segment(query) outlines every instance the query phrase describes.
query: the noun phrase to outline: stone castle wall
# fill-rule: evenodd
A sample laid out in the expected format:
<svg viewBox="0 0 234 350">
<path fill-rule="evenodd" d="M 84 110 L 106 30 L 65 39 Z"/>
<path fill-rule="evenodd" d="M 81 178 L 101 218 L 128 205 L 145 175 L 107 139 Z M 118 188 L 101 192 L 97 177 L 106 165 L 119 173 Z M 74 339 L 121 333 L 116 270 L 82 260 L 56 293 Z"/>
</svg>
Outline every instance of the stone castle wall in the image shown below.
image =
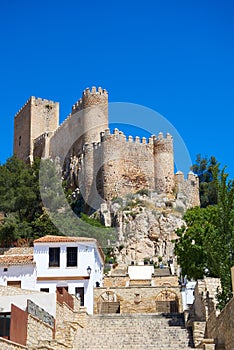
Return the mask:
<svg viewBox="0 0 234 350">
<path fill-rule="evenodd" d="M 148 139 L 136 137 L 133 141 L 131 137 L 126 138 L 121 131 L 116 130 L 111 135 L 108 126 L 108 94 L 106 90 L 93 88 L 84 90 L 82 97 L 72 108 L 71 115 L 58 127 L 58 104 L 48 100 L 38 99 L 32 97 L 18 113 L 15 118 L 15 143 L 14 151 L 17 156 L 26 161 L 42 157 L 55 159 L 59 158 L 65 174 L 74 188 L 79 187 L 82 194 L 89 206 L 98 207 L 103 199 L 107 200 L 143 189 L 155 190 L 159 193 L 175 194 L 176 188 L 182 195 L 190 197 L 191 206 L 199 205 L 198 180 L 191 174 L 186 181 L 180 176 L 174 177 L 174 157 L 172 136 L 168 134 L 164 137 L 161 132 L 157 137 L 153 136 Z"/>
<path fill-rule="evenodd" d="M 184 175 L 181 171 L 178 171 L 175 175 L 175 192 L 177 195 L 177 200 L 181 200 L 182 204 L 186 202 L 186 207 L 190 208 L 201 205 L 200 204 L 199 189 L 199 178 L 194 173 L 190 172 L 189 172 L 187 177 L 185 180 Z"/>
<path fill-rule="evenodd" d="M 14 121 L 14 152 L 17 156 L 25 161 L 29 162 L 29 157 L 31 153 L 31 136 L 30 127 L 31 103 L 31 99 L 29 99 L 16 115 Z"/>
<path fill-rule="evenodd" d="M 114 198 L 123 196 L 129 193 L 134 193 L 141 189 L 152 190 L 157 190 L 161 192 L 173 193 L 174 185 L 174 163 L 172 141 L 172 137 L 168 134 L 164 139 L 161 133 L 157 139 L 155 136 L 148 139 L 142 138 L 137 137 L 133 140 L 131 136 L 127 139 L 123 133 L 116 128 L 113 134 L 110 134 L 110 130 L 106 129 L 101 135 L 101 142 L 89 144 L 85 145 L 80 162 L 80 170 L 81 184 L 84 180 L 85 185 L 81 191 L 87 202 L 89 198 L 94 198 L 97 193 L 108 201 Z M 159 171 L 160 165 L 163 169 L 162 173 Z"/>
<path fill-rule="evenodd" d="M 34 145 L 35 140 L 43 135 L 43 134 L 55 131 L 58 127 L 59 123 L 59 104 L 50 100 L 43 99 L 39 98 L 31 97 L 15 116 L 14 125 L 14 152 L 18 157 L 27 162 L 33 161 Z"/>
</svg>

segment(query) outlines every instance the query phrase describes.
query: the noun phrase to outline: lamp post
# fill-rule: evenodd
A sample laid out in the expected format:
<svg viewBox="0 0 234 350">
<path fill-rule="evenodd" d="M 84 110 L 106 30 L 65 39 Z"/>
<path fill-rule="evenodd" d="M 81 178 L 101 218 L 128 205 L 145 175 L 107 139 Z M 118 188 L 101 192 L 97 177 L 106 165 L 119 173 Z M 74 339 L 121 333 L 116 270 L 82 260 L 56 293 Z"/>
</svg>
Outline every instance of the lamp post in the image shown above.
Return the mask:
<svg viewBox="0 0 234 350">
<path fill-rule="evenodd" d="M 90 266 L 87 267 L 87 272 L 90 277 L 91 271 L 92 270 Z"/>
</svg>

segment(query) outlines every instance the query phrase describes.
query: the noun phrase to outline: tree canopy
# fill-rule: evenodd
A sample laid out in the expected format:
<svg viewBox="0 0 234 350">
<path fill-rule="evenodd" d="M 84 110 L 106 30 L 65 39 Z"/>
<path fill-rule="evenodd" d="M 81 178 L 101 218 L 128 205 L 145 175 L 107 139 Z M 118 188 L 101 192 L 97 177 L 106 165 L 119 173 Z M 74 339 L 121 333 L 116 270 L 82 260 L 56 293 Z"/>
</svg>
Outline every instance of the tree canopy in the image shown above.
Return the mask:
<svg viewBox="0 0 234 350">
<path fill-rule="evenodd" d="M 213 174 L 214 169 L 218 170 L 218 173 L 220 173 L 219 166 L 219 164 L 214 156 L 212 156 L 208 159 L 207 157 L 203 157 L 199 154 L 198 153 L 196 160 L 196 164 L 192 165 L 191 169 L 194 173 L 198 175 L 199 179 L 199 187 L 200 199 L 201 207 L 205 207 L 209 205 L 217 204 L 217 190 Z"/>
<path fill-rule="evenodd" d="M 190 278 L 195 280 L 203 278 L 206 275 L 213 277 L 218 277 L 221 279 L 222 291 L 218 292 L 219 305 L 222 308 L 232 296 L 231 279 L 230 270 L 233 264 L 234 242 L 234 238 L 233 234 L 234 228 L 234 184 L 233 180 L 228 180 L 228 174 L 226 174 L 224 169 L 220 172 L 217 163 L 212 170 L 212 182 L 215 187 L 215 191 L 217 196 L 217 203 L 203 208 L 198 207 L 190 209 L 185 213 L 184 218 L 186 225 L 177 231 L 179 239 L 175 242 L 175 253 L 178 257 L 178 261 L 182 269 L 182 273 Z"/>
<path fill-rule="evenodd" d="M 108 240 L 114 241 L 114 231 L 103 226 L 96 220 L 88 218 L 85 214 L 81 214 L 79 219 L 72 211 L 70 205 L 75 204 L 70 200 L 70 191 L 64 191 L 61 175 L 57 171 L 56 164 L 50 160 L 45 160 L 42 165 L 41 160 L 36 160 L 32 165 L 26 164 L 15 156 L 8 159 L 6 163 L 0 166 L 0 211 L 3 217 L 0 222 L 0 246 L 5 247 L 16 245 L 31 245 L 34 239 L 46 235 L 63 235 L 92 237 L 98 239 L 103 248 L 108 245 Z"/>
</svg>

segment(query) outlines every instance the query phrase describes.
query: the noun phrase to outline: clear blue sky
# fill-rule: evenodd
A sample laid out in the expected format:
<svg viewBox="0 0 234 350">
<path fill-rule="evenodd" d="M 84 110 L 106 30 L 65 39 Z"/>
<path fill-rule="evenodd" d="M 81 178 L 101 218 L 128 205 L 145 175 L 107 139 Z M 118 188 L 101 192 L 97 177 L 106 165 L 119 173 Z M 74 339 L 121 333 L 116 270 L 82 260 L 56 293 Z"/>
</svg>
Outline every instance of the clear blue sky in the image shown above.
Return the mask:
<svg viewBox="0 0 234 350">
<path fill-rule="evenodd" d="M 6 159 L 12 155 L 13 141 L 13 122 L 15 114 L 31 95 L 60 102 L 61 122 L 69 114 L 71 107 L 81 96 L 83 90 L 94 85 L 107 88 L 110 102 L 127 102 L 139 104 L 156 110 L 173 124 L 185 142 L 193 162 L 199 153 L 204 156 L 215 156 L 222 166 L 226 166 L 231 178 L 234 178 L 233 145 L 234 111 L 234 2 L 230 0 L 220 1 L 208 0 L 148 0 L 144 1 L 122 0 L 115 1 L 43 0 L 38 1 L 20 0 L 1 0 L 0 5 L 1 52 L 0 79 L 1 102 L 0 109 L 0 162 L 4 163 Z M 160 131 L 155 124 L 155 134 Z"/>
</svg>

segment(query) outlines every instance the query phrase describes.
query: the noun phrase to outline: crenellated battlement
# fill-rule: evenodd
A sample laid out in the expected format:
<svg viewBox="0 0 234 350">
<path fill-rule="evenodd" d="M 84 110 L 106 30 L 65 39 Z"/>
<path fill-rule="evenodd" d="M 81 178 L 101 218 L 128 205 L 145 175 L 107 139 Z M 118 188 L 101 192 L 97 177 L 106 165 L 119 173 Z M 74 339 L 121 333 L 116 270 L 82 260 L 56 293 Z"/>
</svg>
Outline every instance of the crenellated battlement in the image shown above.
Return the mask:
<svg viewBox="0 0 234 350">
<path fill-rule="evenodd" d="M 33 96 L 31 96 L 26 102 L 17 112 L 14 117 L 15 118 L 25 109 L 30 105 L 32 100 L 36 98 Z"/>
<path fill-rule="evenodd" d="M 38 98 L 33 96 L 31 97 L 32 103 L 36 104 L 39 103 L 40 103 L 46 106 L 48 105 L 55 106 L 58 102 L 53 101 L 51 100 L 45 99 L 38 97 Z"/>
<path fill-rule="evenodd" d="M 108 94 L 107 90 L 100 87 L 96 88 L 94 85 L 90 90 L 90 88 L 86 88 L 83 92 L 82 96 L 72 107 L 72 114 L 73 114 L 86 108 L 92 107 L 93 105 L 102 104 L 106 104 L 108 101 Z"/>
<path fill-rule="evenodd" d="M 161 142 L 168 141 L 172 141 L 173 139 L 172 135 L 168 133 L 164 136 L 162 132 L 158 133 L 158 137 L 155 135 L 151 135 L 148 139 L 145 137 L 139 138 L 141 137 L 137 136 L 134 137 L 130 135 L 126 136 L 123 132 L 116 128 L 114 129 L 112 135 L 109 128 L 102 132 L 101 135 L 101 142 L 103 142 L 110 138 L 113 139 L 121 141 L 125 141 L 129 143 L 133 143 L 145 145 L 148 144 L 148 145 L 152 145 L 157 141 Z"/>
<path fill-rule="evenodd" d="M 188 172 L 187 177 L 188 178 L 185 178 L 185 174 L 181 171 L 177 171 L 175 175 L 176 179 L 178 180 L 176 180 L 179 184 L 179 182 L 190 181 L 196 181 L 197 183 L 198 179 L 198 176 L 194 173 L 191 171 Z"/>
<path fill-rule="evenodd" d="M 54 101 L 33 96 L 31 96 L 26 102 L 18 111 L 15 115 L 14 117 L 16 118 L 19 114 L 21 114 L 23 110 L 27 108 L 27 107 L 31 105 L 36 106 L 39 104 L 43 105 L 48 108 L 53 108 L 57 106 L 58 104 L 58 102 L 54 102 Z"/>
<path fill-rule="evenodd" d="M 108 93 L 106 89 L 102 89 L 101 87 L 96 88 L 94 85 L 90 90 L 90 88 L 86 88 L 83 92 L 83 96 L 86 96 L 95 94 L 104 95 L 108 95 Z"/>
</svg>

